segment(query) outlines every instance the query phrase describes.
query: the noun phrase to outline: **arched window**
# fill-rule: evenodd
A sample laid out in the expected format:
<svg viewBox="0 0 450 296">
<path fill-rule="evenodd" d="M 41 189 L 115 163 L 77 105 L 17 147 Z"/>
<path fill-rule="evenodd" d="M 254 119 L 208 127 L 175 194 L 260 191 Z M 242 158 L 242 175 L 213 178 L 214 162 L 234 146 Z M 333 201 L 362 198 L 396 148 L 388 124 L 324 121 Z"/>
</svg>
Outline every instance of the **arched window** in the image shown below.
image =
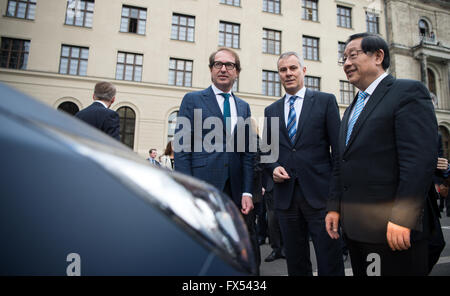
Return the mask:
<svg viewBox="0 0 450 296">
<path fill-rule="evenodd" d="M 129 107 L 120 107 L 117 111 L 119 115 L 120 121 L 120 138 L 121 142 L 128 146 L 132 149 L 134 148 L 134 141 L 135 129 L 136 115 L 134 111 L 134 110 Z"/>
<path fill-rule="evenodd" d="M 172 140 L 173 140 L 175 132 L 176 124 L 176 120 L 179 112 L 177 111 L 175 111 L 171 113 L 168 118 L 168 133 L 167 140 L 168 142 Z"/>
<path fill-rule="evenodd" d="M 419 33 L 421 37 L 425 37 L 428 38 L 430 35 L 429 25 L 428 24 L 425 20 L 421 19 L 419 22 Z"/>
<path fill-rule="evenodd" d="M 79 110 L 79 108 L 75 103 L 68 101 L 62 103 L 56 108 L 59 110 L 61 110 L 71 115 L 75 115 Z"/>
</svg>

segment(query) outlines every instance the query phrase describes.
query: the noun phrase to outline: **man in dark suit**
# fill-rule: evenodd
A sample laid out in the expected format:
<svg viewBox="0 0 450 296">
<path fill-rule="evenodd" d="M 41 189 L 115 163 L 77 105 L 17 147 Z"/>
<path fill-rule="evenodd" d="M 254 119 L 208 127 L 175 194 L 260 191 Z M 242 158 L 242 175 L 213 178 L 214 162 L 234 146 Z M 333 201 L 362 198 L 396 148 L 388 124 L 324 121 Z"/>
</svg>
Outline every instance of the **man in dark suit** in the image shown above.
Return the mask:
<svg viewBox="0 0 450 296">
<path fill-rule="evenodd" d="M 231 90 L 234 82 L 237 78 L 241 69 L 239 57 L 233 50 L 226 48 L 221 48 L 210 55 L 209 63 L 212 85 L 206 89 L 186 94 L 182 101 L 177 120 L 177 126 L 174 141 L 175 170 L 182 173 L 196 177 L 213 185 L 230 196 L 243 215 L 247 223 L 254 247 L 258 247 L 256 237 L 253 213 L 252 189 L 254 157 L 255 153 L 249 150 L 250 116 L 251 116 L 249 104 L 236 96 Z M 244 143 L 245 147 L 238 147 L 240 143 Z M 243 125 L 243 120 L 248 123 Z"/>
<path fill-rule="evenodd" d="M 437 161 L 437 148 L 438 144 L 437 123 L 429 93 L 423 84 L 417 81 L 397 79 L 385 73 L 390 63 L 388 45 L 380 36 L 368 33 L 354 34 L 347 40 L 343 58 L 343 69 L 348 79 L 359 91 L 353 102 L 344 113 L 339 136 L 338 157 L 333 172 L 332 193 L 328 206 L 329 211 L 326 218 L 327 231 L 332 238 L 337 238 L 340 220 L 350 255 L 354 275 L 425 275 L 428 271 L 427 254 L 428 250 L 426 237 L 429 229 L 429 214 L 424 206 Z"/>
<path fill-rule="evenodd" d="M 109 109 L 114 102 L 115 101 L 116 89 L 113 84 L 106 82 L 98 82 L 95 86 L 93 97 L 94 102 L 91 105 L 75 114 L 76 117 L 99 129 L 120 141 L 119 131 L 120 133 L 119 122 L 119 115 L 114 111 Z"/>
<path fill-rule="evenodd" d="M 284 243 L 288 270 L 288 275 L 312 275 L 312 270 L 309 251 L 309 235 L 312 239 L 316 254 L 319 275 L 344 275 L 344 268 L 340 241 L 330 239 L 325 230 L 324 220 L 326 213 L 326 204 L 329 193 L 329 187 L 332 169 L 333 157 L 335 153 L 340 122 L 338 106 L 334 95 L 304 88 L 304 77 L 307 71 L 303 60 L 296 52 L 288 52 L 281 55 L 278 60 L 278 70 L 286 95 L 265 109 L 266 126 L 264 131 L 267 138 L 264 142 L 273 145 L 270 141 L 273 133 L 279 133 L 279 157 L 277 161 L 267 164 L 266 168 L 274 181 L 273 193 L 275 204 L 278 214 L 281 232 Z M 272 130 L 272 118 L 277 118 L 279 122 L 279 129 Z"/>
</svg>

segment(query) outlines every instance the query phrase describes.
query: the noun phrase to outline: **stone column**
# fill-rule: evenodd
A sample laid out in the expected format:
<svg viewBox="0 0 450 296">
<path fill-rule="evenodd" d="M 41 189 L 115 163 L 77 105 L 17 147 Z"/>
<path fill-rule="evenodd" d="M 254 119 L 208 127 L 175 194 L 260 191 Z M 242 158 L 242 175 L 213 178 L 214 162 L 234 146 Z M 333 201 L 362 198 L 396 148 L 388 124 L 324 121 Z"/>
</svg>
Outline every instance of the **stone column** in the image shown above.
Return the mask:
<svg viewBox="0 0 450 296">
<path fill-rule="evenodd" d="M 428 89 L 428 81 L 427 64 L 427 57 L 424 53 L 420 54 L 421 72 L 421 80 Z"/>
</svg>

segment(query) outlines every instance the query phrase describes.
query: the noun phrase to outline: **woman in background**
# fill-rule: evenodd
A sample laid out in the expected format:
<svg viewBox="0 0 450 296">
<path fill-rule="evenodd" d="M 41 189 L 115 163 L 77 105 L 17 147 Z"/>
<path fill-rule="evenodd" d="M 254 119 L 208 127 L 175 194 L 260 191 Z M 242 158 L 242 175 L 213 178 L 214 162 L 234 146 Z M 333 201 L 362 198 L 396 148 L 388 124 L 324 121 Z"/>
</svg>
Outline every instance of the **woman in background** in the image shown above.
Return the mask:
<svg viewBox="0 0 450 296">
<path fill-rule="evenodd" d="M 171 170 L 173 170 L 174 166 L 174 152 L 172 146 L 172 141 L 169 141 L 166 146 L 164 153 L 165 154 L 161 156 L 161 162 L 160 162 L 162 167 L 165 167 Z"/>
</svg>

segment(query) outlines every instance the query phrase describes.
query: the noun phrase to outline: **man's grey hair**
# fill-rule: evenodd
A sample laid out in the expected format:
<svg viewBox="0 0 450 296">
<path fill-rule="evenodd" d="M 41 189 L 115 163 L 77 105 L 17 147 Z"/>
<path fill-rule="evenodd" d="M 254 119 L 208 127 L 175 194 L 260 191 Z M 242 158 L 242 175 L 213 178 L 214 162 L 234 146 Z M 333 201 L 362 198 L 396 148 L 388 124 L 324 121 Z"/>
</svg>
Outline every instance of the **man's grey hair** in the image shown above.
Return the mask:
<svg viewBox="0 0 450 296">
<path fill-rule="evenodd" d="M 111 83 L 110 82 L 102 81 L 103 82 L 99 82 L 95 85 L 94 94 L 94 95 L 97 99 L 110 102 L 116 94 L 116 90 L 115 86 Z"/>
<path fill-rule="evenodd" d="M 282 53 L 279 57 L 277 63 L 277 67 L 278 65 L 280 60 L 287 58 L 291 56 L 295 56 L 297 59 L 299 63 L 302 68 L 305 67 L 305 63 L 303 57 L 299 54 L 298 53 L 293 51 L 289 51 L 289 52 Z"/>
</svg>

